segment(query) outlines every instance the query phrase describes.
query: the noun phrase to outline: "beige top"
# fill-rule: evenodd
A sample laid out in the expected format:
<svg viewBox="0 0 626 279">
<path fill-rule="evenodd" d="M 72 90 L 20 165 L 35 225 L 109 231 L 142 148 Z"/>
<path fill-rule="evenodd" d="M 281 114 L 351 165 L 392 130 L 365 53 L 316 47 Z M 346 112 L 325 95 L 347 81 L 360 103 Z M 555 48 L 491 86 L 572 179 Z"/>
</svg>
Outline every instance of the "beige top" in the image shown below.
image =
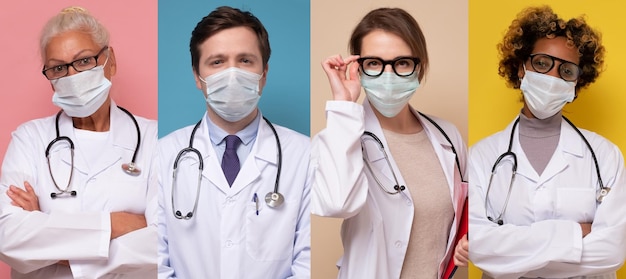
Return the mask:
<svg viewBox="0 0 626 279">
<path fill-rule="evenodd" d="M 391 153 L 400 171 L 413 200 L 415 211 L 408 245 L 400 278 L 437 278 L 439 265 L 445 254 L 450 228 L 454 218 L 454 211 L 448 185 L 443 171 L 430 141 L 425 131 L 414 134 L 400 134 L 384 130 L 383 131 Z"/>
</svg>

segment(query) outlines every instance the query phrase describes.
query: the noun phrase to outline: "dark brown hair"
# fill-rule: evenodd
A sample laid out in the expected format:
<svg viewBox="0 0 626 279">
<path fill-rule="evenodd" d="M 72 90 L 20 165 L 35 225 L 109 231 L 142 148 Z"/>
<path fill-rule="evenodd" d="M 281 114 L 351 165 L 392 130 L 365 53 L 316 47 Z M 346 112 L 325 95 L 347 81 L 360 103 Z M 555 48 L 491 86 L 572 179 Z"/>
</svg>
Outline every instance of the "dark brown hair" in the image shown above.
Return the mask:
<svg viewBox="0 0 626 279">
<path fill-rule="evenodd" d="M 194 71 L 198 73 L 200 54 L 200 45 L 210 37 L 215 34 L 223 30 L 236 27 L 248 27 L 257 35 L 259 48 L 262 56 L 263 64 L 264 68 L 267 64 L 270 57 L 271 51 L 268 34 L 262 23 L 252 13 L 242 11 L 238 9 L 226 6 L 222 6 L 217 8 L 208 15 L 203 18 L 196 26 L 192 33 L 190 44 L 191 60 Z"/>
<path fill-rule="evenodd" d="M 406 42 L 411 50 L 413 55 L 420 59 L 420 71 L 418 77 L 421 82 L 427 71 L 429 63 L 425 38 L 416 20 L 408 13 L 404 10 L 399 8 L 379 8 L 369 12 L 358 24 L 353 31 L 349 43 L 349 49 L 352 55 L 360 55 L 362 47 L 362 40 L 366 35 L 375 30 L 382 30 L 396 35 Z"/>
</svg>

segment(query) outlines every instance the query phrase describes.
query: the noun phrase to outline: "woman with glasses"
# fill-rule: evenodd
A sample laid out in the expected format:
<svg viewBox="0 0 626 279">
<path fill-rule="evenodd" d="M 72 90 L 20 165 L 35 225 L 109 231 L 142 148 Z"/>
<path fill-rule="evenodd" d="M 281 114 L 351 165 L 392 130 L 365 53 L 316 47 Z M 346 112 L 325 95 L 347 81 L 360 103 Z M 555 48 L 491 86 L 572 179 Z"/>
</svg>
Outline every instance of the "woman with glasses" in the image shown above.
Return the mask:
<svg viewBox="0 0 626 279">
<path fill-rule="evenodd" d="M 344 254 L 339 263 L 339 278 L 441 278 L 454 252 L 454 243 L 467 190 L 462 184 L 465 169 L 466 147 L 457 129 L 447 121 L 420 113 L 410 106 L 408 102 L 424 80 L 429 64 L 425 39 L 417 22 L 406 11 L 396 8 L 381 8 L 369 12 L 355 28 L 350 39 L 349 46 L 352 55 L 346 58 L 336 55 L 328 58 L 321 64 L 330 82 L 333 99 L 326 104 L 327 127 L 313 139 L 311 165 L 314 176 L 312 206 L 314 215 L 343 218 L 342 237 Z M 357 103 L 362 87 L 365 91 L 366 98 L 362 105 Z"/>
<path fill-rule="evenodd" d="M 61 110 L 53 116 L 26 122 L 14 131 L 3 162 L 0 180 L 0 259 L 12 267 L 11 278 L 156 278 L 156 231 L 147 212 L 156 210 L 156 177 L 152 170 L 153 151 L 156 147 L 157 129 L 156 121 L 135 116 L 115 104 L 109 93 L 117 65 L 113 48 L 109 44 L 109 31 L 83 8 L 69 7 L 47 21 L 40 38 L 43 77 L 50 81 L 53 90 L 52 101 Z"/>
<path fill-rule="evenodd" d="M 600 40 L 600 34 L 589 26 L 583 18 L 562 19 L 547 6 L 524 9 L 511 24 L 498 47 L 500 54 L 499 73 L 512 88 L 520 89 L 523 99 L 523 106 L 519 114 L 505 130 L 480 141 L 471 148 L 469 165 L 470 199 L 470 259 L 489 278 L 572 278 L 615 278 L 615 272 L 622 264 L 626 255 L 626 209 L 623 205 L 626 198 L 623 157 L 618 147 L 599 135 L 577 127 L 561 113 L 565 104 L 573 101 L 581 90 L 595 81 L 603 66 L 605 50 Z"/>
</svg>

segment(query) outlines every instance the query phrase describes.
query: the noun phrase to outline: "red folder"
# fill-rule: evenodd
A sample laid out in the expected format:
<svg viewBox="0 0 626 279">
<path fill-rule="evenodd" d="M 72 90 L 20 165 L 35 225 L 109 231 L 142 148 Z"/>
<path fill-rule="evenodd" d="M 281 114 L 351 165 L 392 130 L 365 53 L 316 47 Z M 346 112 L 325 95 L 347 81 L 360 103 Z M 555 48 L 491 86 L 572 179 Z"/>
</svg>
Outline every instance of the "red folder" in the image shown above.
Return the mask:
<svg viewBox="0 0 626 279">
<path fill-rule="evenodd" d="M 464 203 L 464 207 L 462 213 L 458 230 L 455 239 L 454 243 L 453 248 L 454 249 L 461 238 L 468 233 L 468 199 L 466 198 Z M 447 279 L 451 279 L 454 274 L 457 268 L 454 263 L 453 254 L 448 263 L 445 270 L 444 275 L 442 278 Z"/>
</svg>

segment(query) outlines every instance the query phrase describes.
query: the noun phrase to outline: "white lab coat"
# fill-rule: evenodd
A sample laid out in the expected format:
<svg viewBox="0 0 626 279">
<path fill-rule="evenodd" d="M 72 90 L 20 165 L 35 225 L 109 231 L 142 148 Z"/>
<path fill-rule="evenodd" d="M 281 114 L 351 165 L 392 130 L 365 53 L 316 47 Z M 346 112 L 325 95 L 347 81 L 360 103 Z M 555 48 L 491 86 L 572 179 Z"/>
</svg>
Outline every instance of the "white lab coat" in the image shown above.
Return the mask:
<svg viewBox="0 0 626 279">
<path fill-rule="evenodd" d="M 0 259 L 12 267 L 12 278 L 138 278 L 154 278 L 156 274 L 156 224 L 152 215 L 156 210 L 156 174 L 152 171 L 153 155 L 157 140 L 157 122 L 136 116 L 141 132 L 141 145 L 135 162 L 142 171 L 138 177 L 127 175 L 120 166 L 131 161 L 137 140 L 136 128 L 129 116 L 116 107 L 115 103 L 111 101 L 110 134 L 101 156 L 97 162 L 86 162 L 77 146 L 75 152 L 72 189 L 77 191 L 77 197 L 60 197 L 52 200 L 49 193 L 57 191 L 49 173 L 45 153 L 46 147 L 56 137 L 55 126 L 56 115 L 27 122 L 23 124 L 14 132 L 3 162 L 0 189 Z M 139 214 L 144 212 L 149 226 L 114 239 L 110 241 L 110 212 L 123 211 Z M 38 197 L 41 211 L 28 212 L 10 204 L 10 198 L 5 194 L 10 184 L 23 188 L 24 181 L 28 181 L 33 187 Z M 59 142 L 51 150 L 51 168 L 62 190 L 67 184 L 71 166 L 69 145 Z M 59 120 L 60 135 L 72 138 L 77 145 L 71 118 L 63 113 Z M 69 260 L 70 267 L 54 264 L 61 260 Z"/>
<path fill-rule="evenodd" d="M 512 124 L 502 131 L 482 140 L 470 148 L 470 221 L 469 235 L 471 261 L 488 275 L 497 278 L 539 277 L 546 278 L 560 278 L 587 275 L 603 278 L 615 278 L 615 271 L 623 264 L 626 254 L 626 195 L 622 155 L 618 147 L 595 133 L 580 129 L 591 145 L 597 157 L 604 185 L 612 189 L 601 204 L 596 204 L 597 177 L 590 150 L 572 127 L 563 120 L 561 124 L 561 136 L 553 156 L 540 177 L 525 156 L 519 142 L 519 126 L 514 133 L 512 151 L 517 154 L 518 167 L 509 202 L 503 218 L 503 227 L 491 222 L 485 216 L 485 196 L 492 168 L 498 156 L 507 150 L 511 134 Z M 511 158 L 507 157 L 498 167 L 489 194 L 490 209 L 488 213 L 490 217 L 498 216 L 502 210 L 509 186 L 511 174 Z M 591 233 L 583 238 L 579 222 L 593 222 Z"/>
<path fill-rule="evenodd" d="M 274 189 L 278 163 L 278 152 L 275 137 L 269 126 L 263 120 L 259 124 L 258 133 L 250 154 L 241 164 L 241 169 L 232 186 L 228 185 L 210 140 L 205 115 L 194 137 L 193 146 L 202 154 L 204 166 L 198 204 L 195 215 L 188 220 L 174 218 L 172 207 L 172 174 L 175 157 L 184 148 L 188 147 L 193 125 L 178 130 L 159 140 L 160 165 L 160 183 L 158 217 L 159 223 L 159 278 L 219 278 L 223 279 L 238 278 L 310 278 L 310 180 L 308 170 L 310 139 L 305 136 L 275 124 L 282 150 L 282 165 L 279 190 L 284 196 L 285 202 L 280 208 L 270 208 L 264 201 L 265 195 Z M 175 206 L 184 215 L 192 210 L 196 196 L 198 176 L 198 159 L 194 153 L 188 153 L 178 164 Z M 256 192 L 259 199 L 259 211 L 256 215 L 256 204 L 252 199 Z"/>
<path fill-rule="evenodd" d="M 313 139 L 311 161 L 314 180 L 312 203 L 312 214 L 323 216 L 344 218 L 341 234 L 345 253 L 339 263 L 339 278 L 399 278 L 402 268 L 413 221 L 414 207 L 408 187 L 405 191 L 406 195 L 390 195 L 382 191 L 364 165 L 361 147 L 361 137 L 365 129 L 377 135 L 383 143 L 391 164 L 400 184 L 405 183 L 388 147 L 379 123 L 366 99 L 363 105 L 352 102 L 340 101 L 329 101 L 326 106 L 327 118 L 327 127 Z M 453 245 L 467 192 L 456 169 L 455 156 L 448 141 L 444 137 L 428 120 L 418 116 L 438 157 L 448 184 L 455 214 L 455 218 L 450 230 L 445 258 L 440 261 L 439 277 L 441 277 L 445 267 L 454 250 Z M 377 171 L 379 180 L 385 185 L 395 185 L 393 177 L 381 152 L 375 144 L 367 144 L 367 152 L 373 169 Z M 466 148 L 458 131 L 452 124 L 440 119 L 432 117 L 444 130 L 451 139 L 458 154 L 462 172 L 465 174 Z"/>
</svg>

